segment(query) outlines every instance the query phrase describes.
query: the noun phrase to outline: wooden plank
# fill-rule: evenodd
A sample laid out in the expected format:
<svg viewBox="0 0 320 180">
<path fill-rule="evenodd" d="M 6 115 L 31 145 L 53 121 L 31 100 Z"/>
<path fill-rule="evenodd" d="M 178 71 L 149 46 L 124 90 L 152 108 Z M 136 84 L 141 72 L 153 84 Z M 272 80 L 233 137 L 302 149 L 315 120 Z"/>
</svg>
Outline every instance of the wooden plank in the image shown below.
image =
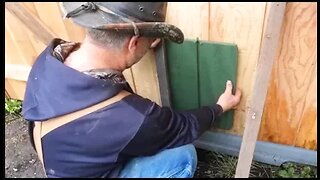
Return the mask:
<svg viewBox="0 0 320 180">
<path fill-rule="evenodd" d="M 209 3 L 207 2 L 168 2 L 167 7 L 166 23 L 167 22 L 173 24 L 181 29 L 186 39 L 195 39 L 199 38 L 199 40 L 208 40 L 209 36 Z"/>
<path fill-rule="evenodd" d="M 131 87 L 134 92 L 136 93 L 136 89 L 134 81 L 134 78 L 132 74 L 132 68 L 130 68 L 126 69 L 124 72 L 123 70 L 123 74 L 125 78 Z"/>
<path fill-rule="evenodd" d="M 36 54 L 40 54 L 46 47 L 46 44 L 41 41 L 37 38 L 38 35 L 33 33 L 32 31 L 27 28 L 27 33 L 30 41 L 36 53 Z M 30 2 L 24 2 L 23 5 L 26 8 L 36 17 L 38 18 L 38 14 L 36 9 L 34 5 L 34 3 Z"/>
<path fill-rule="evenodd" d="M 81 42 L 85 37 L 85 29 L 83 27 L 79 26 L 74 23 L 69 19 L 63 19 L 63 22 L 67 32 L 68 36 L 71 42 L 72 41 L 77 42 Z"/>
<path fill-rule="evenodd" d="M 19 56 L 19 63 L 28 65 L 32 65 L 34 60 L 35 59 L 37 55 L 33 47 L 34 46 L 30 46 L 31 42 L 28 36 L 26 36 L 26 31 L 27 31 L 25 27 L 21 25 L 20 21 L 10 12 L 6 9 L 5 10 L 5 18 L 6 16 L 5 26 L 7 30 L 7 34 L 9 34 L 11 39 L 12 39 L 11 44 L 12 42 L 16 50 L 12 55 L 17 56 Z"/>
<path fill-rule="evenodd" d="M 260 140 L 290 145 L 294 145 L 309 149 L 316 149 L 317 145 L 317 130 L 316 126 L 317 122 L 317 107 L 316 84 L 317 78 L 316 74 L 317 54 L 317 3 L 288 3 L 286 10 L 285 19 L 281 35 L 278 54 L 273 68 L 272 77 L 268 91 L 259 138 Z"/>
<path fill-rule="evenodd" d="M 168 76 L 168 64 L 166 52 L 166 46 L 164 42 L 165 41 L 161 41 L 161 44 L 158 45 L 155 50 L 156 65 L 157 71 L 158 76 L 159 86 L 161 101 L 162 106 L 172 107 L 171 106 L 171 102 L 170 87 L 169 83 L 170 84 Z"/>
<path fill-rule="evenodd" d="M 186 39 L 194 39 L 198 37 L 204 40 L 235 43 L 239 49 L 239 60 L 237 74 L 237 85 L 242 91 L 242 99 L 239 106 L 235 111 L 233 128 L 230 130 L 212 129 L 212 130 L 221 132 L 241 135 L 243 134 L 246 112 L 248 109 L 250 98 L 257 62 L 259 55 L 265 10 L 266 2 L 252 3 L 221 3 L 211 2 L 209 8 L 207 4 L 202 2 L 182 3 L 168 2 L 167 16 L 166 21 L 175 25 L 182 29 Z"/>
<path fill-rule="evenodd" d="M 27 81 L 29 74 L 31 70 L 31 66 L 19 65 L 9 64 L 5 64 L 5 78 L 21 81 Z"/>
<path fill-rule="evenodd" d="M 58 35 L 55 37 L 58 37 L 65 40 L 70 40 L 65 26 L 63 22 L 62 15 L 59 8 L 59 4 L 56 2 L 35 2 L 34 5 L 36 9 L 39 16 L 39 18 L 51 31 L 56 33 Z"/>
<path fill-rule="evenodd" d="M 210 2 L 209 35 L 208 40 L 213 41 L 233 43 L 237 45 L 239 53 L 238 55 L 237 82 L 236 86 L 240 88 L 242 92 L 242 95 L 240 103 L 235 111 L 233 127 L 229 130 L 225 130 L 214 128 L 213 131 L 215 131 L 233 134 L 242 135 L 244 130 L 245 118 L 251 97 L 257 62 L 259 55 L 265 10 L 266 2 L 242 2 L 224 3 Z"/>
<path fill-rule="evenodd" d="M 154 53 L 151 49 L 139 62 L 131 67 L 137 94 L 149 99 L 155 102 L 160 105 L 161 105 L 160 95 L 159 88 L 158 79 L 155 64 L 155 60 Z"/>
<path fill-rule="evenodd" d="M 278 42 L 280 35 L 281 28 L 285 11 L 286 3 L 268 3 L 268 8 L 269 8 L 265 17 L 264 31 L 263 33 L 262 42 L 258 64 L 256 76 L 253 87 L 252 98 L 250 104 L 250 108 L 247 113 L 244 133 L 243 136 L 235 177 L 238 178 L 248 178 L 249 174 L 256 142 L 261 120 L 263 109 L 264 104 L 267 92 L 268 83 L 269 81 L 273 63 L 273 59 L 275 59 L 276 55 Z"/>
<path fill-rule="evenodd" d="M 22 24 L 23 24 L 35 34 L 37 34 L 38 39 L 45 44 L 47 44 L 55 37 L 57 37 L 48 27 L 47 28 L 43 22 L 42 22 L 34 15 L 27 9 L 22 5 L 19 3 L 11 3 L 6 2 L 5 5 L 6 10 L 7 10 L 18 18 Z"/>
<path fill-rule="evenodd" d="M 11 37 L 9 31 L 7 27 L 5 27 L 5 63 L 17 64 L 21 63 L 21 59 L 19 54 L 17 53 L 18 51 L 17 47 L 15 46 L 14 42 Z"/>
<path fill-rule="evenodd" d="M 26 87 L 26 82 L 22 81 L 18 81 L 10 79 L 5 79 L 5 89 L 9 94 L 10 97 L 14 99 L 23 100 L 24 98 L 25 91 Z"/>
</svg>

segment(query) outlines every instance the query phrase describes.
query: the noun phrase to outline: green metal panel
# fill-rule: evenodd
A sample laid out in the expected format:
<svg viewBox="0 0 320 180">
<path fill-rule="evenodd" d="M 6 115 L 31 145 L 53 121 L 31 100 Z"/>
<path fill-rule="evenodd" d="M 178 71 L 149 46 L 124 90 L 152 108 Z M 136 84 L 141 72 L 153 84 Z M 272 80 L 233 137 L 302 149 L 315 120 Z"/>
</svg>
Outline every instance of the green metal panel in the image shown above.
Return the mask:
<svg viewBox="0 0 320 180">
<path fill-rule="evenodd" d="M 225 85 L 227 80 L 231 80 L 232 84 L 236 84 L 237 60 L 237 49 L 236 45 L 232 44 L 221 43 L 211 42 L 200 42 L 199 47 L 199 79 L 200 89 L 199 87 L 200 95 L 200 105 L 203 106 L 211 105 L 217 101 L 219 97 L 225 90 Z M 224 129 L 228 129 L 232 128 L 234 111 L 233 110 L 225 113 L 214 121 L 214 126 Z M 232 89 L 235 90 L 235 88 Z"/>
<path fill-rule="evenodd" d="M 196 50 L 197 46 L 196 41 L 186 41 L 182 44 L 179 44 L 167 42 L 166 46 L 168 71 L 170 89 L 172 105 L 174 109 L 180 110 L 191 109 L 200 107 L 199 106 L 198 87 L 197 56 Z"/>
<path fill-rule="evenodd" d="M 237 58 L 238 54 L 236 45 L 232 44 L 212 42 L 197 41 L 185 40 L 183 44 L 177 44 L 167 41 L 166 46 L 169 82 L 171 95 L 172 107 L 178 110 L 194 109 L 203 106 L 211 105 L 217 102 L 218 98 L 225 89 L 225 84 L 227 80 L 231 80 L 234 85 L 236 82 Z M 225 113 L 219 118 L 215 120 L 214 126 L 223 129 L 231 129 L 233 122 L 234 111 L 230 111 Z"/>
</svg>

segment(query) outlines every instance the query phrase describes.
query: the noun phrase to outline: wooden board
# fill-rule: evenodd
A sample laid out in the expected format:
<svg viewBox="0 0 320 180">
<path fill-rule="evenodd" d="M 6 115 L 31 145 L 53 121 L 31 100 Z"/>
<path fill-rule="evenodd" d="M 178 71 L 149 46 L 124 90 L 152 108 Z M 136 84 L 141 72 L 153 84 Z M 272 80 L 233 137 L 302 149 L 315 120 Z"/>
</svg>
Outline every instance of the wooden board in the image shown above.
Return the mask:
<svg viewBox="0 0 320 180">
<path fill-rule="evenodd" d="M 178 27 L 182 30 L 186 39 L 195 39 L 199 38 L 199 40 L 209 40 L 209 2 L 169 2 L 167 6 L 167 11 L 166 22 L 173 24 Z"/>
<path fill-rule="evenodd" d="M 24 81 L 20 81 L 9 79 L 5 79 L 5 89 L 9 94 L 10 97 L 14 99 L 16 99 L 23 100 L 25 92 L 26 84 Z"/>
<path fill-rule="evenodd" d="M 317 3 L 288 3 L 285 18 L 284 24 L 279 44 L 278 54 L 274 65 L 271 79 L 265 106 L 259 139 L 260 140 L 290 145 L 294 145 L 305 148 L 315 150 L 317 149 L 317 98 L 316 87 L 317 75 L 316 71 L 317 57 Z"/>
<path fill-rule="evenodd" d="M 206 2 L 169 2 L 168 5 L 166 21 L 179 27 L 184 33 L 186 39 L 194 39 L 222 42 L 233 43 L 237 45 L 239 50 L 237 74 L 237 86 L 242 90 L 242 99 L 239 106 L 235 111 L 233 127 L 229 130 L 224 130 L 215 128 L 213 131 L 217 131 L 227 133 L 239 135 L 243 134 L 245 119 L 245 115 L 249 105 L 251 90 L 252 92 L 252 85 L 255 75 L 255 71 L 259 54 L 263 25 L 266 2 L 252 3 L 228 3 Z"/>
<path fill-rule="evenodd" d="M 65 40 L 71 40 L 69 36 L 65 26 L 63 22 L 62 15 L 59 8 L 59 4 L 55 2 L 35 2 L 34 5 L 36 9 L 39 16 L 39 18 L 51 31 L 55 32 L 57 36 L 55 36 Z M 70 32 L 70 34 L 72 33 L 76 34 L 76 32 Z"/>
<path fill-rule="evenodd" d="M 222 3 L 210 2 L 209 36 L 208 40 L 213 41 L 233 43 L 237 45 L 239 53 L 238 59 L 237 80 L 237 87 L 241 89 L 242 95 L 240 103 L 235 112 L 233 128 L 229 130 L 225 130 L 215 129 L 215 131 L 239 135 L 243 134 L 245 122 L 245 117 L 248 110 L 252 92 L 252 88 L 259 55 L 262 34 L 266 2 L 244 2 Z"/>
<path fill-rule="evenodd" d="M 255 148 L 257 138 L 260 127 L 261 120 L 265 99 L 266 99 L 268 83 L 270 79 L 270 76 L 272 69 L 273 62 L 276 57 L 277 48 L 283 22 L 285 11 L 286 3 L 268 3 L 268 10 L 266 13 L 263 36 L 262 42 L 256 75 L 253 88 L 252 97 L 250 104 L 250 108 L 246 116 L 246 120 L 244 133 L 242 139 L 240 151 L 237 165 L 235 177 L 238 178 L 248 178 Z"/>
<path fill-rule="evenodd" d="M 19 64 L 32 65 L 33 61 L 36 57 L 36 53 L 33 47 L 29 45 L 30 41 L 28 36 L 26 36 L 26 28 L 24 27 L 16 28 L 20 26 L 21 22 L 10 12 L 6 9 L 5 10 L 5 15 L 6 17 L 5 26 L 7 30 L 7 33 L 10 37 L 9 41 L 11 41 L 12 45 L 15 46 L 15 53 L 11 54 L 11 56 L 19 56 L 18 62 L 13 62 L 16 64 L 21 63 Z"/>
<path fill-rule="evenodd" d="M 155 59 L 153 50 L 150 50 L 139 62 L 131 67 L 135 86 L 136 88 L 136 93 L 157 103 L 161 105 L 159 87 L 156 68 L 155 65 Z"/>
</svg>

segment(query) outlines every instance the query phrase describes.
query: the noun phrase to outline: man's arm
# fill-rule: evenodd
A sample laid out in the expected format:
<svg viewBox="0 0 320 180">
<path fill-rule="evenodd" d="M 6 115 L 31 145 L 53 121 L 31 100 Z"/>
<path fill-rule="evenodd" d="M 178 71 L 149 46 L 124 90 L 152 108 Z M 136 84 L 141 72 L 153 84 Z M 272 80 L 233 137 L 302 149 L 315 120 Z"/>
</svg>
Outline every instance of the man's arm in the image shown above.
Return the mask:
<svg viewBox="0 0 320 180">
<path fill-rule="evenodd" d="M 203 107 L 199 109 L 178 112 L 171 109 L 167 107 L 161 107 L 154 103 L 153 102 L 148 112 L 146 115 L 144 121 L 141 126 L 139 130 L 134 137 L 123 150 L 122 153 L 135 156 L 144 155 L 142 156 L 150 155 L 154 154 L 161 150 L 172 148 L 191 143 L 195 140 L 212 125 L 212 123 L 217 116 L 222 113 L 222 108 L 218 105 L 210 107 Z"/>
<path fill-rule="evenodd" d="M 149 103 L 148 108 L 146 112 L 144 121 L 136 134 L 133 138 L 121 152 L 125 154 L 135 156 L 142 156 L 155 154 L 159 151 L 180 146 L 191 143 L 204 133 L 204 132 L 210 128 L 214 120 L 222 113 L 232 108 L 238 104 L 240 100 L 241 93 L 237 90 L 236 95 L 232 95 L 231 90 L 232 90 L 232 86 L 231 82 L 227 82 L 225 92 L 220 97 L 216 105 L 211 106 L 207 106 L 192 110 L 178 112 L 166 107 L 161 107 L 149 100 L 141 98 L 135 100 L 135 102 L 142 103 Z"/>
</svg>

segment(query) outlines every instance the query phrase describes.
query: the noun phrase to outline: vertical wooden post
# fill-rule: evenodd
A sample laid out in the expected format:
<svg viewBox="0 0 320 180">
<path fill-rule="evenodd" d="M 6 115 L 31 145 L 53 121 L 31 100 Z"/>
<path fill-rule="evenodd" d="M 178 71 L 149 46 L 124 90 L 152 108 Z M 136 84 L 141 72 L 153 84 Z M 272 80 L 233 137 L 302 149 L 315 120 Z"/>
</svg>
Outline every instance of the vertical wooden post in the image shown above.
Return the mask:
<svg viewBox="0 0 320 180">
<path fill-rule="evenodd" d="M 250 104 L 250 108 L 248 111 L 246 116 L 245 127 L 240 150 L 238 162 L 236 170 L 235 178 L 248 178 L 252 161 L 257 138 L 260 126 L 263 109 L 268 87 L 268 83 L 269 81 L 273 63 L 276 55 L 282 24 L 285 12 L 286 3 L 275 2 L 267 3 L 267 9 L 265 19 L 264 30 L 263 34 L 261 47 L 256 76 L 253 88 L 253 92 Z"/>
<path fill-rule="evenodd" d="M 165 41 L 163 40 L 162 40 L 155 50 L 156 65 L 158 77 L 159 85 L 161 100 L 161 105 L 171 107 L 171 101 L 170 94 L 169 81 L 167 75 L 167 62 L 165 45 Z"/>
</svg>

